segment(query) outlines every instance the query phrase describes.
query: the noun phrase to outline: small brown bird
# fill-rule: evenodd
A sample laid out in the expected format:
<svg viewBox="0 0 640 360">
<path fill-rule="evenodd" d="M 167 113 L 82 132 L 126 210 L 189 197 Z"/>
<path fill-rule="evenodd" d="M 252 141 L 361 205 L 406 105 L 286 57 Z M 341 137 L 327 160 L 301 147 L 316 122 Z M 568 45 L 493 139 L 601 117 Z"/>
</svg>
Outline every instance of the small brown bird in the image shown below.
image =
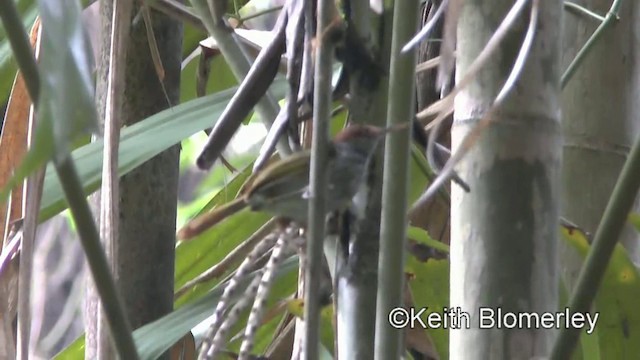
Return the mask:
<svg viewBox="0 0 640 360">
<path fill-rule="evenodd" d="M 310 156 L 310 151 L 303 151 L 271 164 L 248 181 L 248 186 L 244 188 L 240 197 L 220 207 L 199 216 L 189 222 L 177 234 L 179 240 L 191 239 L 224 219 L 248 206 L 254 211 L 263 211 L 304 224 L 308 215 L 308 195 Z M 367 125 L 352 125 L 341 131 L 331 143 L 327 168 L 329 174 L 326 207 L 327 212 L 347 207 L 357 192 L 361 184 L 366 180 L 372 157 L 381 139 L 390 131 L 407 128 L 403 125 L 387 128 L 383 128 Z"/>
</svg>

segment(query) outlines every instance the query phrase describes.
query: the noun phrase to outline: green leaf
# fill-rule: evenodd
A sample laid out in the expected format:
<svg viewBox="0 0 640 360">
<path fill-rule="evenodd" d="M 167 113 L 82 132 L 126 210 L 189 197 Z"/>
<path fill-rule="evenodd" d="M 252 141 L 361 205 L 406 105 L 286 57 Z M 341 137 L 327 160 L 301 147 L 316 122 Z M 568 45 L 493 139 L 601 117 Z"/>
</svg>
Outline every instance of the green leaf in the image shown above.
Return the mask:
<svg viewBox="0 0 640 360">
<path fill-rule="evenodd" d="M 244 210 L 228 218 L 197 237 L 185 243 L 180 244 L 176 250 L 176 261 L 175 280 L 176 288 L 180 287 L 216 264 L 264 224 L 271 216 L 264 213 L 253 212 Z M 180 306 L 200 297 L 222 279 L 215 279 L 206 284 L 202 284 L 193 288 L 183 296 L 177 300 L 176 305 Z"/>
<path fill-rule="evenodd" d="M 238 83 L 235 77 L 231 71 L 224 57 L 220 55 L 215 55 L 210 61 L 210 72 L 206 90 L 208 94 L 225 90 L 237 85 Z M 185 102 L 196 98 L 197 73 L 201 54 L 188 62 L 183 68 L 181 72 L 181 82 L 180 86 L 181 90 L 180 101 Z"/>
<path fill-rule="evenodd" d="M 236 90 L 234 88 L 184 103 L 163 111 L 122 130 L 119 151 L 119 163 L 118 170 L 120 176 L 124 175 L 161 152 L 197 132 L 211 126 L 220 115 Z M 100 186 L 101 178 L 103 144 L 102 139 L 73 151 L 72 155 L 85 190 L 87 194 L 93 192 Z M 66 208 L 62 191 L 58 179 L 52 166 L 48 166 L 45 177 L 40 217 L 41 221 L 50 218 Z M 284 96 L 285 91 L 284 80 L 278 80 L 274 85 L 275 93 L 279 96 Z"/>
<path fill-rule="evenodd" d="M 628 221 L 635 227 L 636 231 L 639 231 L 640 233 L 640 214 L 638 213 L 630 213 L 628 217 Z"/>
<path fill-rule="evenodd" d="M 178 309 L 170 314 L 150 324 L 144 326 L 134 332 L 134 336 L 140 355 L 142 359 L 154 359 L 159 356 L 194 327 L 211 315 L 223 290 L 223 286 L 218 286 L 214 290 L 203 297 Z M 297 273 L 298 259 L 293 257 L 284 262 L 276 276 L 276 281 L 284 276 L 293 273 Z M 248 285 L 248 281 L 244 281 L 243 286 Z"/>
<path fill-rule="evenodd" d="M 449 306 L 449 268 L 450 264 L 448 260 L 442 260 L 430 259 L 426 262 L 422 262 L 410 255 L 407 260 L 406 270 L 410 276 L 408 283 L 414 298 L 415 308 L 428 307 L 428 312 L 442 312 L 444 308 Z M 448 333 L 448 329 L 439 328 L 430 328 L 426 330 L 431 338 L 441 359 L 447 359 L 449 342 Z"/>
<path fill-rule="evenodd" d="M 138 350 L 141 359 L 156 359 L 194 327 L 212 315 L 213 310 L 224 290 L 224 286 L 220 285 L 199 299 L 179 308 L 171 313 L 134 331 L 134 336 Z M 82 337 L 53 358 L 57 360 L 66 359 L 82 359 L 84 355 L 84 338 Z M 298 257 L 291 257 L 283 263 L 276 275 L 276 281 L 287 275 L 297 274 L 298 264 Z M 241 286 L 247 286 L 249 282 L 247 278 L 245 281 L 241 282 Z"/>
<path fill-rule="evenodd" d="M 334 349 L 335 341 L 333 328 L 334 312 L 333 304 L 328 304 L 330 305 L 323 306 L 320 313 L 320 339 L 321 345 L 325 347 L 327 351 L 333 353 Z M 286 305 L 289 312 L 302 320 L 304 317 L 304 300 L 298 298 L 287 301 Z"/>
<path fill-rule="evenodd" d="M 421 228 L 413 226 L 408 226 L 407 236 L 408 238 L 430 247 L 444 252 L 449 253 L 450 249 L 448 245 L 434 239 L 429 235 L 427 231 Z"/>
<path fill-rule="evenodd" d="M 640 352 L 640 309 L 637 304 L 640 297 L 640 275 L 638 270 L 630 260 L 626 251 L 619 243 L 614 250 L 596 297 L 594 307 L 599 316 L 596 326 L 597 332 L 589 335 L 584 331 L 581 335 L 581 342 L 584 350 L 600 349 L 599 357 L 585 353 L 585 358 L 594 359 L 600 358 L 607 359 L 635 359 Z M 580 255 L 585 258 L 590 248 L 586 235 L 580 229 L 561 227 L 562 239 Z M 599 347 L 588 343 L 594 339 L 598 339 Z"/>
<path fill-rule="evenodd" d="M 40 0 L 39 3 L 42 25 L 41 53 L 39 59 L 39 68 L 41 88 L 41 94 L 38 106 L 38 131 L 47 131 L 51 129 L 40 127 L 45 122 L 52 122 L 55 148 L 55 156 L 65 156 L 70 152 L 73 141 L 84 132 L 94 132 L 98 130 L 94 98 L 94 86 L 91 73 L 93 66 L 92 51 L 81 20 L 81 7 L 77 1 L 67 1 L 63 7 L 57 0 Z"/>
<path fill-rule="evenodd" d="M 13 57 L 12 50 L 7 37 L 3 26 L 0 26 L 0 104 L 4 103 L 8 98 L 11 89 L 17 72 L 17 65 Z M 37 15 L 37 7 L 34 0 L 16 0 L 16 6 L 21 16 L 26 31 L 28 32 L 32 27 Z"/>
<path fill-rule="evenodd" d="M 411 173 L 410 185 L 408 197 L 408 203 L 413 204 L 421 195 L 425 191 L 426 185 L 430 183 L 433 178 L 433 173 L 424 154 L 416 144 L 412 144 L 411 149 L 410 173 Z"/>
<path fill-rule="evenodd" d="M 65 7 L 60 7 L 57 1 L 41 0 L 39 8 L 42 19 L 42 27 L 47 31 L 42 31 L 40 61 L 39 59 L 40 95 L 35 140 L 24 159 L 0 194 L 0 202 L 6 201 L 11 189 L 51 158 L 55 154 L 63 157 L 70 152 L 72 144 L 84 131 L 97 129 L 93 90 L 91 49 L 86 36 L 80 16 L 81 10 L 80 5 L 77 1 L 69 2 Z"/>
</svg>

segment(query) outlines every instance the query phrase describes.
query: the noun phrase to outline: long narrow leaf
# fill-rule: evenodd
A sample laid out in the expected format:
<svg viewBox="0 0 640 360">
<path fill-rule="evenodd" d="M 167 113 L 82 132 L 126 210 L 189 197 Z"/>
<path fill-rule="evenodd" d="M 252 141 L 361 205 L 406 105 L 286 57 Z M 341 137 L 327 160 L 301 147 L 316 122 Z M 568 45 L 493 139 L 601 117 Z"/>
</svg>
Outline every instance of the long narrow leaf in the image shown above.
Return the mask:
<svg viewBox="0 0 640 360">
<path fill-rule="evenodd" d="M 17 70 L 17 65 L 13 56 L 12 52 L 4 27 L 0 26 L 0 103 L 2 103 L 8 98 Z M 16 0 L 16 6 L 21 16 L 22 21 L 25 26 L 25 31 L 32 27 L 37 15 L 37 7 L 35 1 L 29 0 Z"/>
<path fill-rule="evenodd" d="M 156 321 L 139 328 L 133 333 L 141 359 L 156 359 L 193 328 L 212 314 L 212 310 L 223 292 L 225 286 L 218 286 L 201 298 L 178 309 Z M 84 337 L 81 337 L 53 359 L 83 359 L 83 353 Z M 297 271 L 298 263 L 297 256 L 286 260 L 275 276 L 279 278 Z M 249 284 L 245 281 L 244 286 Z"/>
<path fill-rule="evenodd" d="M 120 176 L 129 172 L 164 150 L 199 131 L 211 126 L 224 109 L 237 88 L 227 90 L 185 103 L 158 113 L 130 127 L 123 129 L 120 142 L 118 171 Z M 73 152 L 73 158 L 78 169 L 79 175 L 87 193 L 95 191 L 100 184 L 101 178 L 103 144 L 101 140 L 84 146 Z M 40 217 L 41 221 L 48 219 L 66 208 L 59 181 L 52 166 L 48 166 L 46 173 Z M 279 96 L 284 96 L 285 90 L 284 81 L 278 80 L 274 85 L 274 91 Z"/>
</svg>

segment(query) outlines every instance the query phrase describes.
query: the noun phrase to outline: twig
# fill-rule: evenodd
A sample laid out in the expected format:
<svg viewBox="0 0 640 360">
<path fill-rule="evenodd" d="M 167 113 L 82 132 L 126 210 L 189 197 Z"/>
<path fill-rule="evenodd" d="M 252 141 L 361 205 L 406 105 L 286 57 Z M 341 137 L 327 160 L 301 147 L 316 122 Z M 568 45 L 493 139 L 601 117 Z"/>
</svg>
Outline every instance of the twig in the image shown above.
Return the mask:
<svg viewBox="0 0 640 360">
<path fill-rule="evenodd" d="M 401 49 L 401 53 L 406 53 L 412 49 L 428 36 L 435 27 L 435 26 L 447 7 L 449 0 L 443 0 L 431 19 L 425 25 L 405 46 Z"/>
<path fill-rule="evenodd" d="M 72 158 L 68 154 L 65 158 L 55 161 L 54 165 L 71 212 L 76 224 L 76 228 L 86 255 L 89 260 L 88 263 L 111 331 L 111 335 L 117 351 L 121 358 L 134 360 L 138 359 L 137 351 L 132 337 L 131 328 L 123 309 L 122 301 L 117 292 L 107 259 L 100 242 L 100 238 L 84 193 L 82 185 L 78 177 Z"/>
<path fill-rule="evenodd" d="M 142 13 L 150 52 L 158 80 L 168 105 L 170 108 L 172 105 L 164 83 L 165 73 L 154 31 L 150 8 L 144 2 L 140 10 Z"/>
<path fill-rule="evenodd" d="M 193 10 L 193 9 L 175 0 L 147 0 L 145 4 L 175 19 L 183 21 L 190 24 L 203 31 L 207 31 L 200 18 Z"/>
<path fill-rule="evenodd" d="M 587 41 L 565 71 L 561 78 L 561 88 L 564 88 L 571 79 L 575 72 L 599 39 L 602 37 L 605 32 L 613 22 L 618 20 L 618 14 L 620 6 L 622 2 L 621 0 L 614 0 L 607 14 L 602 22 Z"/>
<path fill-rule="evenodd" d="M 248 56 L 241 46 L 240 43 L 234 33 L 224 21 L 224 19 L 214 19 L 209 12 L 209 7 L 206 0 L 192 0 L 193 5 L 198 12 L 204 25 L 211 36 L 213 36 L 221 52 L 229 64 L 234 75 L 239 81 L 248 77 L 252 68 Z M 277 114 L 279 107 L 275 100 L 268 91 L 264 97 L 255 103 L 256 111 L 260 117 L 262 122 L 270 126 Z M 278 144 L 278 150 L 283 156 L 291 153 L 289 146 L 281 140 Z M 223 139 L 225 147 L 229 140 L 228 134 L 223 134 L 226 139 Z M 261 56 L 259 55 L 255 63 L 259 64 Z M 242 81 L 241 88 L 245 85 L 246 81 Z M 263 49 L 261 54 L 267 50 Z M 240 118 L 244 119 L 244 115 Z M 217 124 L 221 124 L 219 120 Z M 225 126 L 229 127 L 229 123 Z M 228 109 L 224 111 L 227 113 Z"/>
<path fill-rule="evenodd" d="M 264 15 L 278 11 L 283 9 L 283 6 L 276 6 L 270 8 L 264 9 L 260 11 L 258 11 L 245 17 L 240 17 L 232 15 L 230 17 L 238 22 L 237 27 L 241 26 L 248 20 L 250 20 Z"/>
<path fill-rule="evenodd" d="M 575 3 L 568 1 L 564 1 L 564 8 L 569 12 L 576 13 L 574 14 L 582 15 L 590 19 L 595 20 L 599 22 L 604 22 L 606 18 L 586 8 Z"/>
</svg>

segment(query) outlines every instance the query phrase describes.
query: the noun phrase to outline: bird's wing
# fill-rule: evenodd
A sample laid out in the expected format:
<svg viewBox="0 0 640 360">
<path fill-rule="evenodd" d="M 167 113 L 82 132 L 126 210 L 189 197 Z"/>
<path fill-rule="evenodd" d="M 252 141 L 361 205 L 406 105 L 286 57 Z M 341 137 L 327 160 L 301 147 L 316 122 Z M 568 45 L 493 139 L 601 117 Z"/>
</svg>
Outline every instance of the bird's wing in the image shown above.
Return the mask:
<svg viewBox="0 0 640 360">
<path fill-rule="evenodd" d="M 292 155 L 285 160 L 278 161 L 268 166 L 257 174 L 250 186 L 247 192 L 247 196 L 250 196 L 257 191 L 264 191 L 269 192 L 270 188 L 276 188 L 282 186 L 287 186 L 287 183 L 291 184 L 289 179 L 295 176 L 301 179 L 307 179 L 300 184 L 308 183 L 310 151 L 302 151 Z M 295 192 L 298 189 L 290 189 Z M 283 176 L 285 174 L 290 176 Z"/>
</svg>

